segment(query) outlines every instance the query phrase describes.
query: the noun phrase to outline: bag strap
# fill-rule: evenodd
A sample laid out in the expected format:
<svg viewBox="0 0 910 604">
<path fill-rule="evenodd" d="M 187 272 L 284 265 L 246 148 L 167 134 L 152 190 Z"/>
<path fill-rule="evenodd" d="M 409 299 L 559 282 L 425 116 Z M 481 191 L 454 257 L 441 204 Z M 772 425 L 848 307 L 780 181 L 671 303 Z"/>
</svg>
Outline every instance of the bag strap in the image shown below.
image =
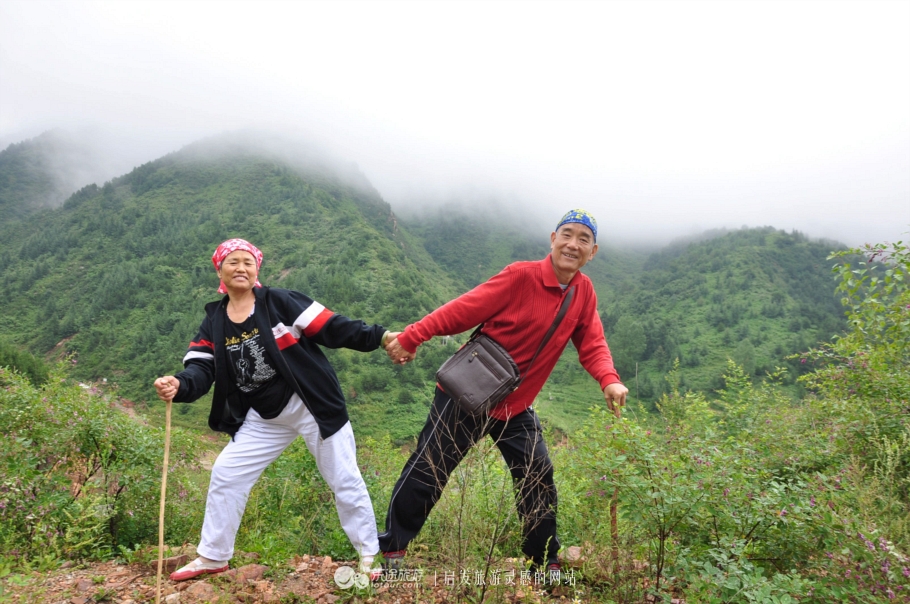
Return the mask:
<svg viewBox="0 0 910 604">
<path fill-rule="evenodd" d="M 541 350 L 545 347 L 564 317 L 571 303 L 575 290 L 575 286 L 571 286 L 567 291 L 559 311 L 549 329 L 531 360 L 525 372 L 526 375 L 529 372 Z"/>
</svg>

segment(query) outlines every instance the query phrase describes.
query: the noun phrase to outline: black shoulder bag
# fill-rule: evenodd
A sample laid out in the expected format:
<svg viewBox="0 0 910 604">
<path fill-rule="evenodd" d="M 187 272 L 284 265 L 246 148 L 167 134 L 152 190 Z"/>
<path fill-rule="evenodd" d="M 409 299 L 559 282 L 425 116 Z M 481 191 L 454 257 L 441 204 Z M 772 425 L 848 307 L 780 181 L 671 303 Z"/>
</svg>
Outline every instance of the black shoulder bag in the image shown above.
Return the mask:
<svg viewBox="0 0 910 604">
<path fill-rule="evenodd" d="M 443 390 L 456 402 L 463 412 L 476 416 L 485 414 L 519 387 L 522 380 L 521 374 L 515 362 L 506 350 L 494 340 L 481 332 L 482 323 L 472 334 L 468 342 L 443 364 L 436 373 L 436 379 Z M 525 371 L 529 372 L 540 352 L 548 342 L 565 315 L 573 297 L 575 286 L 571 286 L 568 290 L 558 313 Z"/>
</svg>

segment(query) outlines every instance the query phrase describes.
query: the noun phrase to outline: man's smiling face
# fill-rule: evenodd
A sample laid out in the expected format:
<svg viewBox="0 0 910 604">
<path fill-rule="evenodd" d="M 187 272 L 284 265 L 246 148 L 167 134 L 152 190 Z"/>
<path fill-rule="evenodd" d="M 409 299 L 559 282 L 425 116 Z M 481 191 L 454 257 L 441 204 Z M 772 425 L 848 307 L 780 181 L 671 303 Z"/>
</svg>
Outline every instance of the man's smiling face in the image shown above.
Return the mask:
<svg viewBox="0 0 910 604">
<path fill-rule="evenodd" d="M 566 284 L 574 277 L 575 273 L 594 257 L 597 251 L 598 247 L 594 240 L 594 235 L 588 227 L 578 223 L 567 223 L 551 234 L 551 253 L 554 269 L 560 282 Z"/>
</svg>

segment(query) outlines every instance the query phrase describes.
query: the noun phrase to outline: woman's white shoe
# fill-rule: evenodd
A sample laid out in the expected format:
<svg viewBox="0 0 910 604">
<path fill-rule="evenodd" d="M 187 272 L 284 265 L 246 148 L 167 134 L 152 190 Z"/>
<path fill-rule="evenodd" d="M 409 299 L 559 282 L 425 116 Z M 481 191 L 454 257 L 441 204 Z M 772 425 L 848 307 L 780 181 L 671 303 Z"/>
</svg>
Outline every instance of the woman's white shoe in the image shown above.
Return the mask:
<svg viewBox="0 0 910 604">
<path fill-rule="evenodd" d="M 360 560 L 358 571 L 367 575 L 371 581 L 377 581 L 381 576 L 382 572 L 380 568 L 373 568 L 374 556 L 363 556 Z"/>
<path fill-rule="evenodd" d="M 213 561 L 199 557 L 185 566 L 172 573 L 169 578 L 173 581 L 182 581 L 194 578 L 204 574 L 215 574 L 228 570 L 229 566 L 227 561 Z"/>
</svg>

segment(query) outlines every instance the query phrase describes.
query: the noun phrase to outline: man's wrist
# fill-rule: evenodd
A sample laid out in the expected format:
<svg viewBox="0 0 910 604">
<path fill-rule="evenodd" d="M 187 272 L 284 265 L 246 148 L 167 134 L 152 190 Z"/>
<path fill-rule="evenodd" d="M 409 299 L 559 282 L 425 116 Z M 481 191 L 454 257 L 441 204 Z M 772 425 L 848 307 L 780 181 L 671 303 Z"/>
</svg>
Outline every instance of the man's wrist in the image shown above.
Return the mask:
<svg viewBox="0 0 910 604">
<path fill-rule="evenodd" d="M 388 336 L 392 333 L 388 330 L 386 330 L 382 336 L 381 339 L 381 347 L 385 348 L 388 342 Z"/>
</svg>

